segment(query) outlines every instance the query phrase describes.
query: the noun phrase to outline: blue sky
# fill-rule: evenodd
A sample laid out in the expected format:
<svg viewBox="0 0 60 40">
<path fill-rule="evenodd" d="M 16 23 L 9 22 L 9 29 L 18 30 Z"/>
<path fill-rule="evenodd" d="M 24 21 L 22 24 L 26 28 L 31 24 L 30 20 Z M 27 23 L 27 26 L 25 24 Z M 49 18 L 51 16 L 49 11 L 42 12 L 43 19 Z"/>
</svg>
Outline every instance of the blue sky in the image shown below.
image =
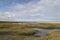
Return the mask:
<svg viewBox="0 0 60 40">
<path fill-rule="evenodd" d="M 43 22 L 60 22 L 60 0 L 0 0 L 0 21 L 30 21 Z"/>
</svg>

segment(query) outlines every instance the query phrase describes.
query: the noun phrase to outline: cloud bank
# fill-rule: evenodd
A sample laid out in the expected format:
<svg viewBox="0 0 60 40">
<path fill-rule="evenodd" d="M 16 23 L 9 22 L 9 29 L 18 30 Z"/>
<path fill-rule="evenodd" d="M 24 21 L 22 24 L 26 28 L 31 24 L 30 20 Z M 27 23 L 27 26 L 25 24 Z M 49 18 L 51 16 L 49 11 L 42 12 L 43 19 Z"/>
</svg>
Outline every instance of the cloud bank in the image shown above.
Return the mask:
<svg viewBox="0 0 60 40">
<path fill-rule="evenodd" d="M 39 0 L 35 1 L 37 0 L 33 0 L 27 3 L 22 4 L 24 3 L 15 3 L 15 1 L 13 5 L 12 3 L 9 7 L 9 10 L 4 12 L 0 12 L 0 20 L 2 20 L 5 21 L 3 20 L 10 21 L 32 21 L 45 22 L 43 21 L 47 22 L 45 21 L 51 22 L 49 21 L 55 22 L 59 22 L 60 20 L 60 0 Z"/>
</svg>

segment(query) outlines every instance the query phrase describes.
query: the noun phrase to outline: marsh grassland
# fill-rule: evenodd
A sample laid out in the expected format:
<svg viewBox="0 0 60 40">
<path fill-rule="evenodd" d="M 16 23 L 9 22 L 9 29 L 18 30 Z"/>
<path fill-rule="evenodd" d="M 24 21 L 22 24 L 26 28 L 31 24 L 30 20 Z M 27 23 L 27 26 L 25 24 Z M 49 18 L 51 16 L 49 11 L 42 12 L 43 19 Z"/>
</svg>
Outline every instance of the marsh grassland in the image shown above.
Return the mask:
<svg viewBox="0 0 60 40">
<path fill-rule="evenodd" d="M 60 40 L 60 24 L 58 23 L 0 23 L 0 40 Z M 39 31 L 36 30 L 31 29 L 33 28 L 46 29 L 48 30 L 57 29 L 51 32 L 48 32 L 47 35 L 43 36 L 34 36 L 33 38 L 33 34 L 34 35 Z"/>
</svg>

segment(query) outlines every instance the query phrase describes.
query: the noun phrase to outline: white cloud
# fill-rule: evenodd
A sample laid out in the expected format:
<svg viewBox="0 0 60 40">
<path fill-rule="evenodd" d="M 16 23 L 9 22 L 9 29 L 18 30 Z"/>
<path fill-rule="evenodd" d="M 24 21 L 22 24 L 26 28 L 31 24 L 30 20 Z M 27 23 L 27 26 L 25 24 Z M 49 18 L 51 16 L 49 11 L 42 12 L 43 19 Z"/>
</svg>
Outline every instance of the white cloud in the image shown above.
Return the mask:
<svg viewBox="0 0 60 40">
<path fill-rule="evenodd" d="M 17 4 L 13 6 L 12 5 L 10 9 L 11 11 L 11 12 L 7 14 L 5 13 L 4 15 L 9 15 L 6 17 L 11 17 L 11 20 L 14 20 L 17 21 L 15 20 L 20 21 L 60 21 L 60 0 L 39 0 L 41 1 L 36 1 L 38 2 L 34 1 L 30 2 L 26 4 Z M 4 16 L 4 17 L 5 17 L 6 16 Z"/>
<path fill-rule="evenodd" d="M 3 21 L 8 21 L 13 20 L 13 19 L 15 16 L 13 13 L 9 12 L 0 12 L 0 20 Z"/>
</svg>

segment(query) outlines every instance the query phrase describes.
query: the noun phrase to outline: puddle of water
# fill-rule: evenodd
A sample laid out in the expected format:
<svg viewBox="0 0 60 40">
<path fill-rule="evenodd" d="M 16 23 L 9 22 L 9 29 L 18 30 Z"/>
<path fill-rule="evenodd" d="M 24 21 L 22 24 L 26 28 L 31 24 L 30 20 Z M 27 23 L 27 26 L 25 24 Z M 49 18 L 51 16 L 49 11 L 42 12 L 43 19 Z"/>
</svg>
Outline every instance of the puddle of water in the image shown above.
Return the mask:
<svg viewBox="0 0 60 40">
<path fill-rule="evenodd" d="M 3 34 L 4 35 L 0 35 L 0 38 L 11 37 L 15 37 L 15 35 Z"/>
<path fill-rule="evenodd" d="M 38 36 L 42 36 L 40 37 L 45 36 L 47 35 L 47 33 L 57 30 L 55 29 L 42 29 L 36 28 L 32 28 L 33 30 L 37 30 L 38 32 L 32 37 Z"/>
</svg>

